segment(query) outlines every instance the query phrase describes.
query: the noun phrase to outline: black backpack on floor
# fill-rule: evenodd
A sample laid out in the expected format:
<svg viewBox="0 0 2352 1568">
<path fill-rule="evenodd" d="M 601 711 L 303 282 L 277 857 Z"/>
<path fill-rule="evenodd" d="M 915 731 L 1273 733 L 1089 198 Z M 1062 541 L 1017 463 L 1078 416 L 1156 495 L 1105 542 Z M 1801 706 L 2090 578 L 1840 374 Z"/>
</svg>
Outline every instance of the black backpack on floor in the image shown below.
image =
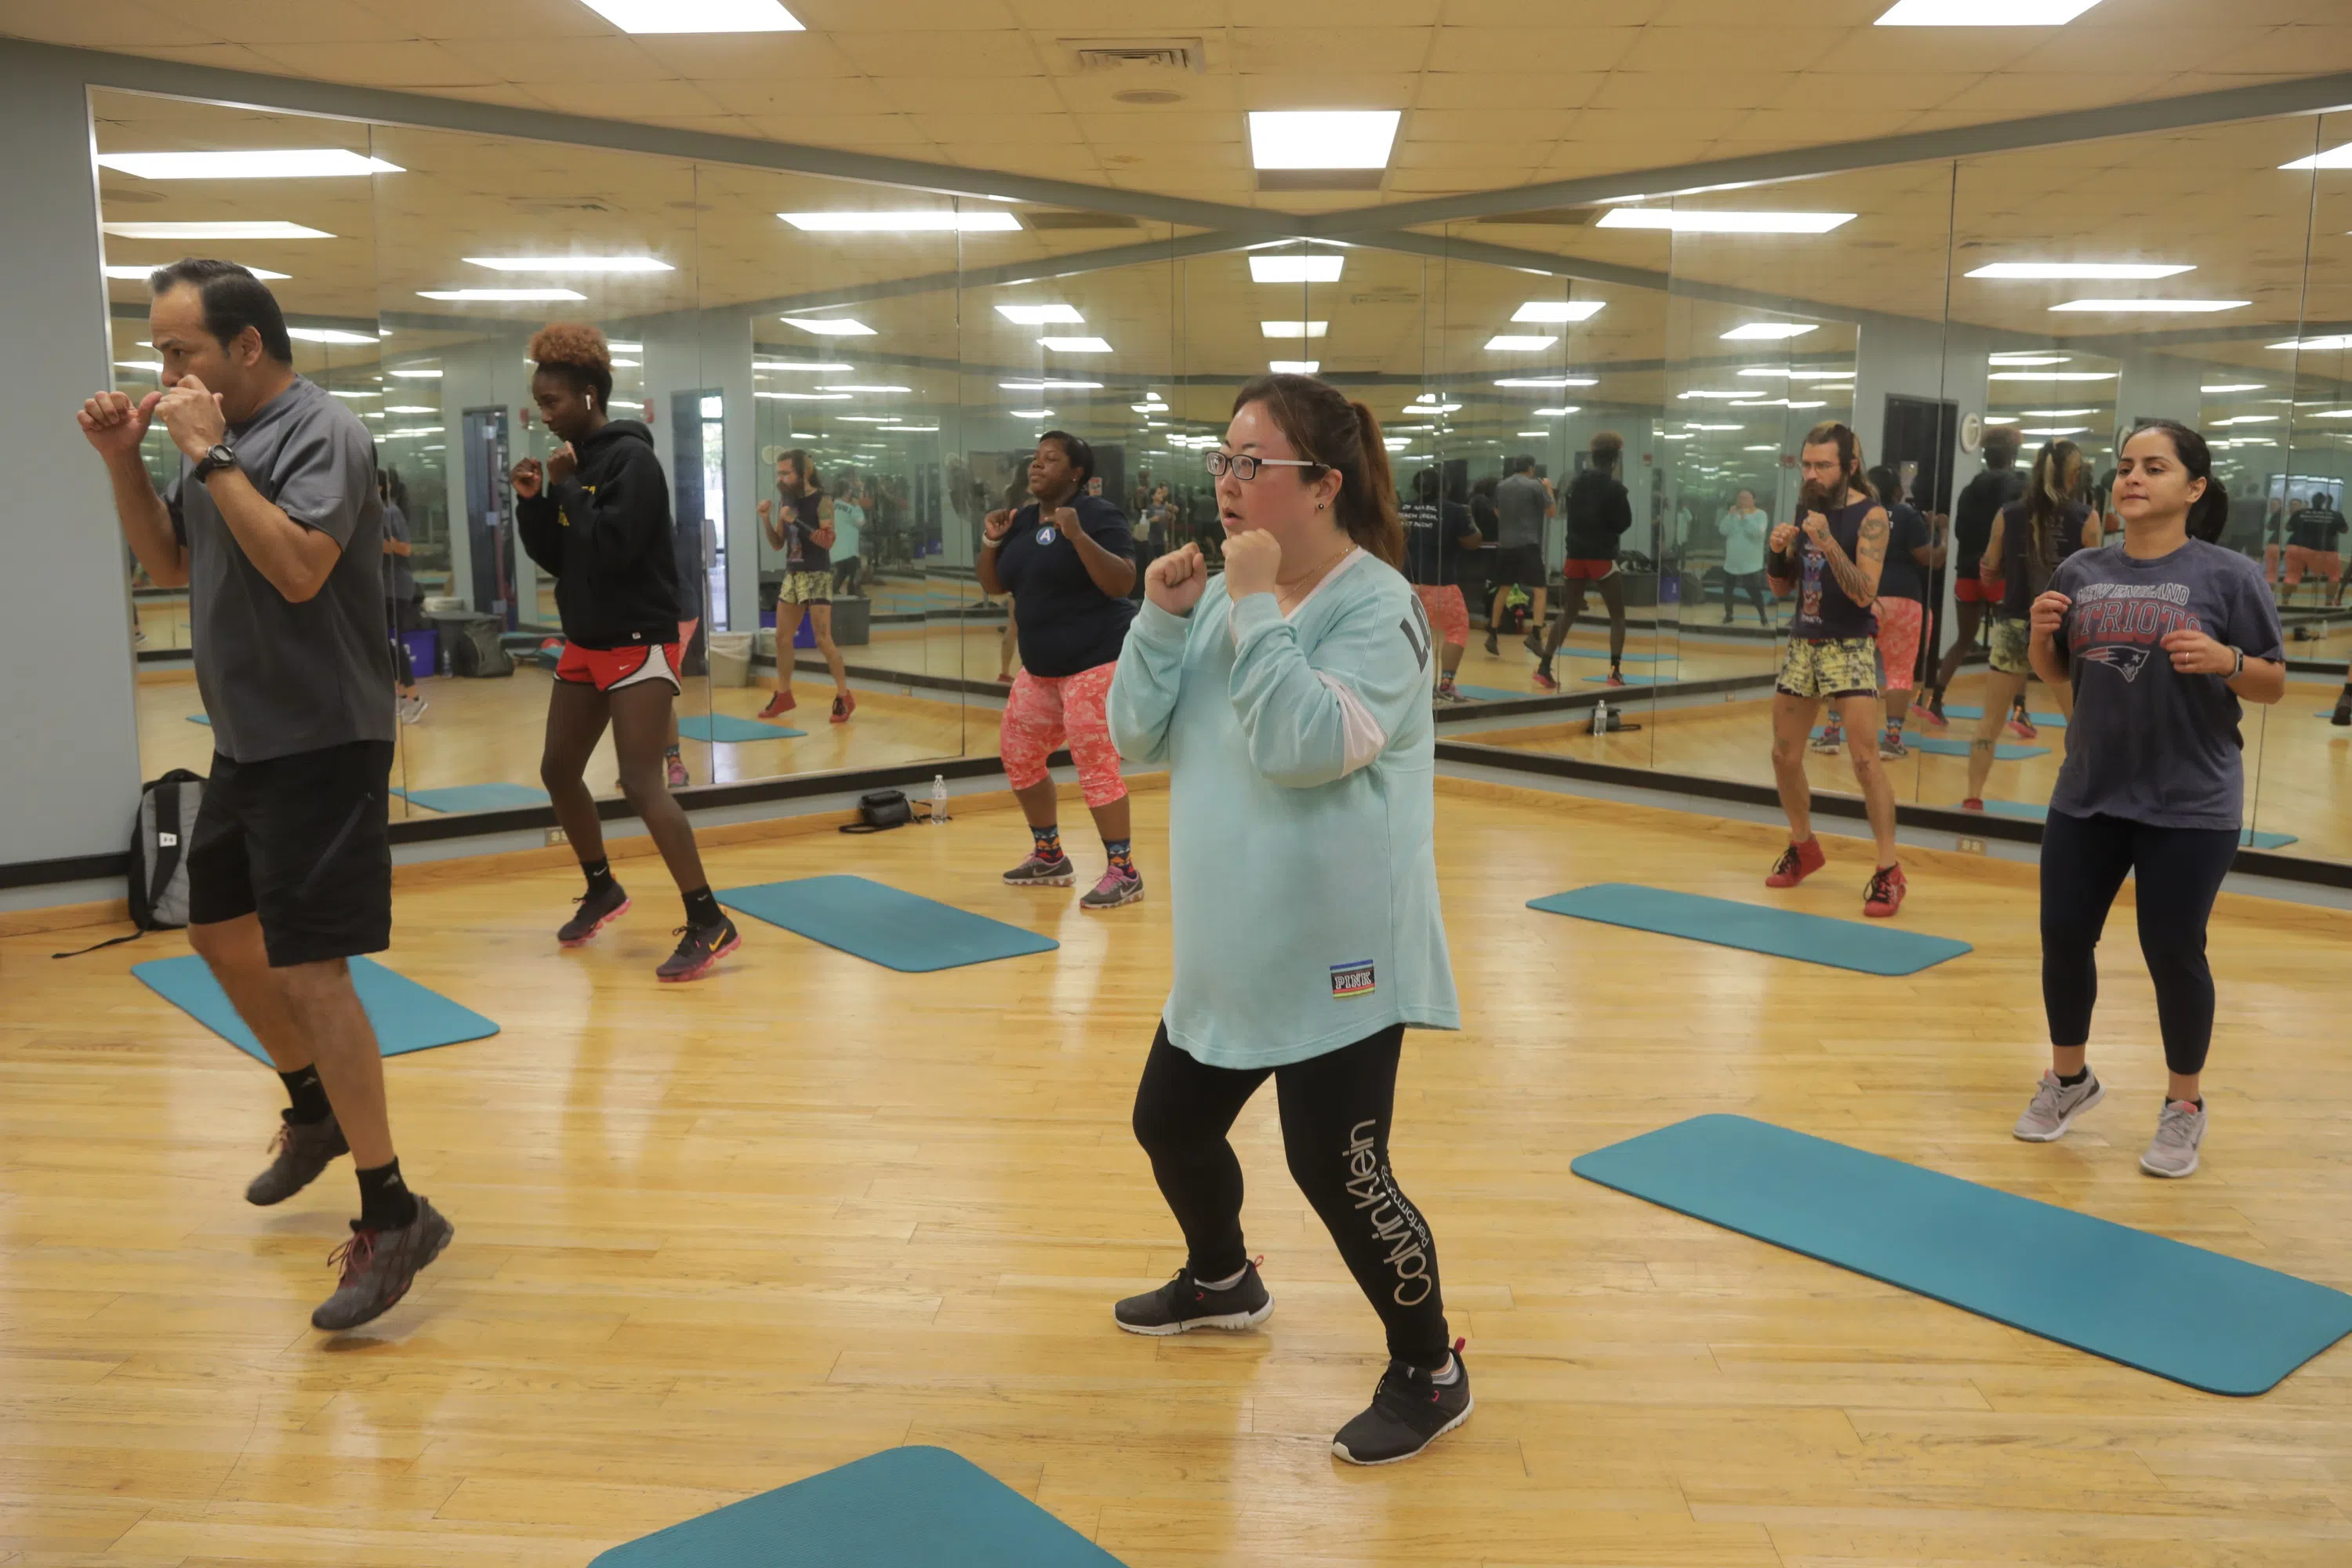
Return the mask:
<svg viewBox="0 0 2352 1568">
<path fill-rule="evenodd" d="M 193 772 L 177 768 L 143 785 L 136 812 L 128 858 L 126 889 L 129 917 L 138 929 L 130 934 L 53 957 L 65 957 L 132 941 L 150 931 L 184 929 L 189 922 L 189 879 L 185 855 L 199 812 L 206 780 Z"/>
</svg>

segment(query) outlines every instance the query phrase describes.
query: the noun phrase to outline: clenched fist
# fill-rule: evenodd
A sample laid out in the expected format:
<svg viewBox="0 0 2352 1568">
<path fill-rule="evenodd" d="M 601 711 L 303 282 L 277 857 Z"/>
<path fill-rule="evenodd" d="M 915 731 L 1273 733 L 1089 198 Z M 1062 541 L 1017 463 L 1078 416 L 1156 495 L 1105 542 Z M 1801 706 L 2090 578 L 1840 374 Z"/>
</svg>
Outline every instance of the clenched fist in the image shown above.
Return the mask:
<svg viewBox="0 0 2352 1568">
<path fill-rule="evenodd" d="M 1156 558 L 1146 574 L 1147 600 L 1168 613 L 1181 616 L 1191 615 L 1209 583 L 1207 568 L 1197 544 L 1188 543 L 1177 551 Z"/>
</svg>

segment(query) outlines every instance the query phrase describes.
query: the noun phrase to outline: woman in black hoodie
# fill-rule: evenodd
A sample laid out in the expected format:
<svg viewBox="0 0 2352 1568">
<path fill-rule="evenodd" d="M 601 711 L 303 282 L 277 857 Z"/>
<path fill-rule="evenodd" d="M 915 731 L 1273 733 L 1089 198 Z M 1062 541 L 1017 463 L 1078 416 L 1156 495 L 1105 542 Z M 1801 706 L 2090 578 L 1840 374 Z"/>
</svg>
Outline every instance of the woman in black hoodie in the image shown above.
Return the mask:
<svg viewBox="0 0 2352 1568">
<path fill-rule="evenodd" d="M 541 776 L 588 882 L 577 912 L 557 933 L 563 946 L 583 944 L 630 906 L 605 858 L 597 807 L 584 779 L 585 767 L 610 723 L 623 793 L 647 828 L 685 900 L 686 920 L 676 952 L 656 972 L 661 981 L 694 980 L 740 944 L 739 933 L 710 894 L 689 822 L 666 786 L 665 763 L 682 653 L 679 595 L 668 485 L 644 423 L 608 417 L 613 378 L 609 350 L 601 331 L 583 323 L 556 323 L 532 337 L 533 399 L 551 432 L 563 442 L 542 464 L 526 458 L 512 471 L 520 535 L 530 558 L 556 578 L 556 598 L 566 642 L 551 689 Z"/>
</svg>

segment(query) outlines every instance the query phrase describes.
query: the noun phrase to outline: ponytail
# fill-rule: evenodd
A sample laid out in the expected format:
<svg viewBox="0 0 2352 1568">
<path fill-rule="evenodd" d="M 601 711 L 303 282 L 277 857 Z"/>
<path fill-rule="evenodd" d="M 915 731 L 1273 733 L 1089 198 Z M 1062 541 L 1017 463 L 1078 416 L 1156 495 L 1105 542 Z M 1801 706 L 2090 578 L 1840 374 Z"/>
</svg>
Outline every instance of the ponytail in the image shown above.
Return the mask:
<svg viewBox="0 0 2352 1568">
<path fill-rule="evenodd" d="M 1392 567 L 1402 567 L 1404 541 L 1391 466 L 1377 418 L 1366 405 L 1351 400 L 1318 378 L 1285 373 L 1261 376 L 1249 382 L 1234 398 L 1234 411 L 1261 402 L 1300 457 L 1340 476 L 1341 487 L 1334 503 L 1338 521 L 1355 544 Z"/>
<path fill-rule="evenodd" d="M 2053 438 L 2042 449 L 2034 460 L 2025 501 L 2032 559 L 2046 568 L 2054 565 L 2054 555 L 2050 538 L 2065 507 L 2074 502 L 2075 489 L 2084 468 L 2080 448 L 2072 441 Z"/>
<path fill-rule="evenodd" d="M 2186 529 L 2189 538 L 2218 543 L 2229 524 L 2231 503 L 2226 489 L 2212 472 L 2210 447 L 2200 434 L 2183 423 L 2169 419 L 2145 419 L 2137 423 L 2117 448 L 2137 435 L 2150 430 L 2165 433 L 2188 476 L 2205 481 L 2201 494 L 2189 504 Z"/>
</svg>

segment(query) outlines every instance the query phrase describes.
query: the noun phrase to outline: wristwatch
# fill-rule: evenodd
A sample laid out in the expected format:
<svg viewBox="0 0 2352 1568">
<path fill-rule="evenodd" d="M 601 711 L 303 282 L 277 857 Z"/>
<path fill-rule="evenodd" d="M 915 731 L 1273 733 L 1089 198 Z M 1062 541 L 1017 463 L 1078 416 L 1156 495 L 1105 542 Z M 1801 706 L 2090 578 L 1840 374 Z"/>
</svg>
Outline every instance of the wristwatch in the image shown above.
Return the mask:
<svg viewBox="0 0 2352 1568">
<path fill-rule="evenodd" d="M 2243 673 L 2245 656 L 2242 648 L 2232 647 L 2231 650 L 2234 657 L 2233 669 L 2225 679 L 2235 679 Z"/>
<path fill-rule="evenodd" d="M 194 477 L 201 483 L 215 471 L 235 467 L 236 463 L 236 454 L 230 447 L 222 443 L 216 443 L 208 448 L 203 458 L 194 467 Z"/>
</svg>

